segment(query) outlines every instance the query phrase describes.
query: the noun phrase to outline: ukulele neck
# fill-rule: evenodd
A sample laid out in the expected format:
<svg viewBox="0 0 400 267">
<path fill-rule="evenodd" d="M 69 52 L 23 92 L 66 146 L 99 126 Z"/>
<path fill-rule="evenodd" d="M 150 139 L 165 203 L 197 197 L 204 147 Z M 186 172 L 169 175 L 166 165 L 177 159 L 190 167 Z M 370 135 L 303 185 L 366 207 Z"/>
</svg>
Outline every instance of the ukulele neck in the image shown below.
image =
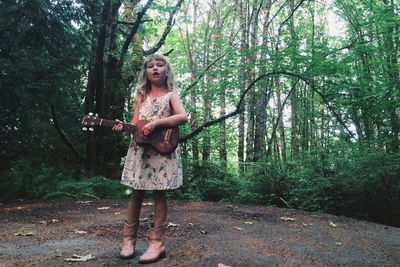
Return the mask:
<svg viewBox="0 0 400 267">
<path fill-rule="evenodd" d="M 99 125 L 102 126 L 112 127 L 119 123 L 119 122 L 111 120 L 101 119 L 100 120 Z M 131 124 L 121 123 L 123 126 L 123 131 L 135 132 L 137 128 L 136 126 Z"/>
</svg>

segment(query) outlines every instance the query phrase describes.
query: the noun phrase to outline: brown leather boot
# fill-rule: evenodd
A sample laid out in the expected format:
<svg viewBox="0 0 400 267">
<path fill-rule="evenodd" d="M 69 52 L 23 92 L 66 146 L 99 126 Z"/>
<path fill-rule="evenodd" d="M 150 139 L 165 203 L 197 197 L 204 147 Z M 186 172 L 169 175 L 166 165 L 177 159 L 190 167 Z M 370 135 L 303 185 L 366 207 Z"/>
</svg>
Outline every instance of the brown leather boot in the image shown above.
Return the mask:
<svg viewBox="0 0 400 267">
<path fill-rule="evenodd" d="M 129 225 L 126 220 L 125 222 L 124 220 L 123 236 L 123 240 L 122 247 L 120 254 L 120 258 L 125 259 L 129 259 L 134 257 L 135 256 L 135 252 L 136 236 L 139 224 L 139 220 L 135 223 Z"/>
<path fill-rule="evenodd" d="M 145 252 L 139 259 L 139 263 L 143 264 L 152 263 L 156 262 L 164 258 L 166 254 L 164 244 L 164 234 L 166 222 L 165 223 L 155 226 L 151 227 L 150 230 L 149 238 L 150 240 L 148 249 Z"/>
</svg>

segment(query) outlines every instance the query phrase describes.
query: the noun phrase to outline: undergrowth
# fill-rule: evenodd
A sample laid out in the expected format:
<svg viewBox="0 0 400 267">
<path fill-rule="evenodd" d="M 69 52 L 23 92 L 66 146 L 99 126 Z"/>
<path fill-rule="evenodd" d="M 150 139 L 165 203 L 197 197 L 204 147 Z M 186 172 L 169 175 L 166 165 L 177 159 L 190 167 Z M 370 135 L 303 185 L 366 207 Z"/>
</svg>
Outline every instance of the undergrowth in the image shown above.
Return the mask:
<svg viewBox="0 0 400 267">
<path fill-rule="evenodd" d="M 350 149 L 343 154 L 343 149 L 320 151 L 303 155 L 302 159 L 284 162 L 266 158 L 261 162 L 242 165 L 242 172 L 230 165 L 226 168 L 218 162 L 206 161 L 183 160 L 184 185 L 180 189 L 168 191 L 168 199 L 203 201 L 215 201 L 238 204 L 268 205 L 300 209 L 310 211 L 325 212 L 370 220 L 381 223 L 398 226 L 400 221 L 400 153 L 388 153 L 367 148 L 361 149 Z M 102 177 L 96 177 L 78 180 L 73 172 L 61 172 L 55 168 L 43 164 L 35 165 L 32 161 L 20 160 L 14 162 L 11 169 L 1 172 L 0 191 L 2 200 L 7 200 L 20 198 L 29 199 L 70 198 L 92 198 L 96 199 L 113 198 L 129 198 L 130 189 L 120 184 L 120 180 L 113 180 Z"/>
</svg>

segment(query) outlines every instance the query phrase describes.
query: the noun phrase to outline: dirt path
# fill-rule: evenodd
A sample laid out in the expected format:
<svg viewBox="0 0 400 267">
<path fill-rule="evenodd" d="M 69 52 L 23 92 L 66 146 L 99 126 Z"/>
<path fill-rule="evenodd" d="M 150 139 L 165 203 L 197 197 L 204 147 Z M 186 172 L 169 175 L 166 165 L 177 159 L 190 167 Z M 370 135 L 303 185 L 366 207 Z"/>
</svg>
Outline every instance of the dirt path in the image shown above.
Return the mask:
<svg viewBox="0 0 400 267">
<path fill-rule="evenodd" d="M 220 203 L 169 201 L 169 221 L 173 224 L 168 228 L 166 236 L 167 257 L 158 263 L 147 266 L 216 266 L 221 263 L 231 266 L 400 266 L 400 228 L 393 227 L 331 215 L 268 207 L 242 205 L 238 207 Z M 0 205 L 0 266 L 119 266 L 138 265 L 138 256 L 131 260 L 122 260 L 118 258 L 122 222 L 125 216 L 127 200 L 98 200 L 91 202 L 79 202 L 75 200 L 54 200 L 42 202 L 24 202 L 4 204 Z M 138 254 L 143 253 L 146 247 L 147 218 L 150 218 L 153 208 L 149 202 L 142 210 L 142 222 L 139 231 Z M 90 253 L 96 258 L 83 263 L 70 263 L 63 260 L 75 254 L 85 255 Z M 15 236 L 22 230 L 32 232 L 32 236 Z"/>
</svg>

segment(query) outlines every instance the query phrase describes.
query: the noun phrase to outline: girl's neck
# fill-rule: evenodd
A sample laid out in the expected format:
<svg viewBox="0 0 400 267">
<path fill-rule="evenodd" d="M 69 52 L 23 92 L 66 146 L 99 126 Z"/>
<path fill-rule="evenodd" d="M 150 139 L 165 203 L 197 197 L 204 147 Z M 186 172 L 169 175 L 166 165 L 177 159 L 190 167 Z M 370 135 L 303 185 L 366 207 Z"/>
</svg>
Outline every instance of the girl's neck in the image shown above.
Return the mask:
<svg viewBox="0 0 400 267">
<path fill-rule="evenodd" d="M 148 94 L 149 96 L 154 97 L 158 97 L 164 95 L 167 91 L 165 87 L 160 87 L 152 85 L 151 88 L 150 92 Z"/>
</svg>

